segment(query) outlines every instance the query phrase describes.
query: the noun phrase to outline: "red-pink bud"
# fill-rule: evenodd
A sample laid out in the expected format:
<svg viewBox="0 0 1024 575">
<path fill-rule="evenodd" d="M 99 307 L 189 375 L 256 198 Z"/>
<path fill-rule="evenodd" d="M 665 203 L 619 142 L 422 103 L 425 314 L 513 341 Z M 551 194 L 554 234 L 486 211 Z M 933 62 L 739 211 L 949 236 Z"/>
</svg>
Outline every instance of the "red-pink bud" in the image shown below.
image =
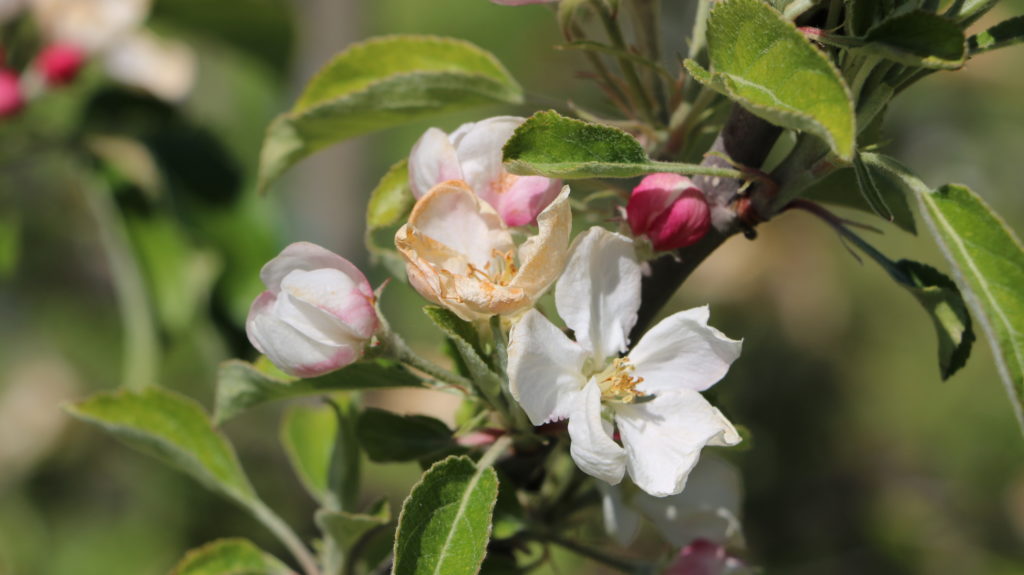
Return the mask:
<svg viewBox="0 0 1024 575">
<path fill-rule="evenodd" d="M 73 45 L 67 44 L 51 44 L 43 49 L 37 56 L 36 64 L 49 86 L 57 86 L 66 84 L 74 80 L 84 61 L 85 55 L 81 49 Z"/>
<path fill-rule="evenodd" d="M 663 575 L 721 575 L 726 572 L 728 557 L 724 547 L 710 541 L 699 539 L 682 549 L 673 563 Z"/>
<path fill-rule="evenodd" d="M 20 86 L 18 75 L 7 69 L 0 69 L 0 117 L 7 117 L 16 114 L 23 106 L 24 102 Z"/>
<path fill-rule="evenodd" d="M 656 251 L 668 251 L 691 245 L 703 237 L 710 227 L 710 209 L 702 191 L 694 185 L 690 179 L 676 174 L 659 173 L 646 176 L 633 191 L 627 206 L 627 218 L 634 236 L 647 235 Z"/>
</svg>

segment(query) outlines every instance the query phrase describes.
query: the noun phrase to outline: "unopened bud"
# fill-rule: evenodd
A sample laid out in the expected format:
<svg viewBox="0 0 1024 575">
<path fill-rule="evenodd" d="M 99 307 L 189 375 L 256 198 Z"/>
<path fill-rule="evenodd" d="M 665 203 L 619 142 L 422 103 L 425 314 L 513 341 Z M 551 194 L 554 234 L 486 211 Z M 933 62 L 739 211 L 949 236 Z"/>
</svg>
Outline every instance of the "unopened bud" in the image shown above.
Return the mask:
<svg viewBox="0 0 1024 575">
<path fill-rule="evenodd" d="M 646 176 L 633 191 L 627 206 L 627 219 L 634 236 L 647 236 L 656 251 L 669 251 L 690 245 L 701 239 L 707 232 L 710 226 L 710 209 L 703 193 L 690 179 L 676 174 L 660 173 Z"/>
<path fill-rule="evenodd" d="M 8 117 L 13 115 L 20 111 L 24 104 L 24 101 L 18 75 L 11 71 L 6 69 L 0 69 L 0 117 Z"/>
<path fill-rule="evenodd" d="M 247 334 L 251 343 L 285 373 L 302 377 L 313 377 L 344 367 L 356 361 L 363 355 L 364 347 L 379 327 L 372 288 L 361 271 L 345 259 L 317 245 L 301 242 L 289 246 L 263 267 L 259 275 L 268 288 L 253 302 L 246 324 Z"/>
<path fill-rule="evenodd" d="M 58 44 L 47 45 L 37 56 L 36 64 L 48 86 L 58 86 L 67 84 L 74 80 L 82 66 L 86 56 L 83 51 L 77 47 L 70 44 Z"/>
</svg>

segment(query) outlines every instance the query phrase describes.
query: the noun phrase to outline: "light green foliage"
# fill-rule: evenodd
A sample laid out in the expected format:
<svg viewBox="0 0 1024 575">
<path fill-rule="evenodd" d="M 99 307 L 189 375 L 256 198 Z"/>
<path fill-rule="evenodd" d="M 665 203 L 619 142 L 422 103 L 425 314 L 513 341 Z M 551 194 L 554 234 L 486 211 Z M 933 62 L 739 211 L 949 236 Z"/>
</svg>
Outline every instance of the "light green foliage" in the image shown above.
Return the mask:
<svg viewBox="0 0 1024 575">
<path fill-rule="evenodd" d="M 485 359 L 486 355 L 479 340 L 479 336 L 471 324 L 461 319 L 449 310 L 434 306 L 425 306 L 424 312 L 438 328 L 442 330 L 454 345 L 469 373 L 470 378 L 485 397 L 495 408 L 501 394 L 502 382 L 501 377 L 493 371 Z"/>
<path fill-rule="evenodd" d="M 329 499 L 328 475 L 335 438 L 338 432 L 338 418 L 333 409 L 327 405 L 316 406 L 296 405 L 288 408 L 282 420 L 280 438 L 291 464 L 302 484 L 311 495 L 322 504 Z"/>
<path fill-rule="evenodd" d="M 385 410 L 368 408 L 359 417 L 356 429 L 357 438 L 370 459 L 380 462 L 396 462 L 429 459 L 458 448 L 452 437 L 452 431 L 441 421 L 432 417 L 421 415 L 398 415 Z"/>
<path fill-rule="evenodd" d="M 67 406 L 69 413 L 82 420 L 98 425 L 129 445 L 162 461 L 190 475 L 210 489 L 246 506 L 258 499 L 229 442 L 213 428 L 208 417 L 199 404 L 188 398 L 161 388 L 151 387 L 137 392 L 124 391 L 97 394 L 83 401 Z"/>
<path fill-rule="evenodd" d="M 260 187 L 264 189 L 294 163 L 318 150 L 341 140 L 437 114 L 488 103 L 516 104 L 522 101 L 522 89 L 493 55 L 465 41 L 431 36 L 386 36 L 356 44 L 341 52 L 315 76 L 291 111 L 278 117 L 268 128 L 260 158 Z"/>
<path fill-rule="evenodd" d="M 896 273 L 889 273 L 916 298 L 930 315 L 938 336 L 940 373 L 944 380 L 964 366 L 969 356 L 975 338 L 969 314 L 960 291 L 951 279 L 930 266 L 915 261 L 901 260 L 895 263 Z"/>
<path fill-rule="evenodd" d="M 868 54 L 875 55 L 910 66 L 938 69 L 956 69 L 963 65 L 967 57 L 967 44 L 960 26 L 952 20 L 926 11 L 917 10 L 909 12 L 903 12 L 885 19 L 869 29 L 863 38 L 865 44 L 855 50 Z"/>
<path fill-rule="evenodd" d="M 695 79 L 732 99 L 754 114 L 776 125 L 813 134 L 823 139 L 840 158 L 849 161 L 853 158 L 856 132 L 854 109 L 849 89 L 839 73 L 824 53 L 809 42 L 795 26 L 769 5 L 759 0 L 724 0 L 715 4 L 709 16 L 707 37 L 711 68 L 710 73 L 692 60 L 686 60 L 686 67 Z"/>
<path fill-rule="evenodd" d="M 566 179 L 589 178 L 626 178 L 660 172 L 687 174 L 736 175 L 733 171 L 708 168 L 693 164 L 654 162 L 650 160 L 637 140 L 627 133 L 614 127 L 580 121 L 562 116 L 552 110 L 534 114 L 517 129 L 503 149 L 506 170 L 519 175 L 537 175 Z"/>
<path fill-rule="evenodd" d="M 391 511 L 387 500 L 382 500 L 368 513 L 356 513 L 322 510 L 316 513 L 316 522 L 321 531 L 337 552 L 337 557 L 336 561 L 340 564 L 351 564 L 360 558 L 360 552 L 367 541 L 391 522 Z"/>
<path fill-rule="evenodd" d="M 406 280 L 404 261 L 394 248 L 394 237 L 398 227 L 404 223 L 415 202 L 409 183 L 407 158 L 391 166 L 372 191 L 367 210 L 367 227 L 365 237 L 365 243 L 368 251 L 375 262 L 384 265 L 393 276 L 403 281 Z"/>
<path fill-rule="evenodd" d="M 969 48 L 971 56 L 1019 43 L 1024 41 L 1024 16 L 1018 16 L 999 23 L 969 38 Z"/>
<path fill-rule="evenodd" d="M 975 314 L 988 338 L 1000 372 L 1014 400 L 1015 411 L 1020 419 L 1024 398 L 1024 274 L 1024 251 L 1019 240 L 976 194 L 964 186 L 948 185 L 933 192 L 923 190 L 918 195 L 924 218 L 957 275 Z"/>
<path fill-rule="evenodd" d="M 365 359 L 334 372 L 314 378 L 293 380 L 280 378 L 266 374 L 247 362 L 236 360 L 224 362 L 219 369 L 215 403 L 214 422 L 220 424 L 255 406 L 272 401 L 293 397 L 322 394 L 326 392 L 362 389 L 400 387 L 418 387 L 422 385 L 420 379 L 394 362 L 382 359 Z"/>
<path fill-rule="evenodd" d="M 262 551 L 248 540 L 239 538 L 217 540 L 189 551 L 173 570 L 170 575 L 292 575 L 293 573 L 288 567 L 272 556 Z"/>
<path fill-rule="evenodd" d="M 917 233 L 914 218 L 907 197 L 914 192 L 906 182 L 913 177 L 905 168 L 889 158 L 875 153 L 861 152 L 855 158 L 854 169 L 857 185 L 863 199 L 873 212 L 910 233 Z"/>
<path fill-rule="evenodd" d="M 478 572 L 484 557 L 491 529 L 491 518 L 498 492 L 498 480 L 493 467 L 479 468 L 468 457 L 449 457 L 431 467 L 423 476 L 403 505 L 395 541 L 393 574 L 398 575 L 472 575 Z"/>
</svg>

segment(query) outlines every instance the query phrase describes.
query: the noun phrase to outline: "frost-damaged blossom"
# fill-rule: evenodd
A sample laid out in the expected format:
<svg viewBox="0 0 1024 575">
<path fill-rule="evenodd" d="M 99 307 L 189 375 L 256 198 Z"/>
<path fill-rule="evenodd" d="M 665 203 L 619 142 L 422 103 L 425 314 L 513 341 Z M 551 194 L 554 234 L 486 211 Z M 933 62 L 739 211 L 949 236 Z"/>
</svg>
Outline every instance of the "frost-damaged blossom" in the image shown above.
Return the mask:
<svg viewBox="0 0 1024 575">
<path fill-rule="evenodd" d="M 538 232 L 517 248 L 510 232 L 494 209 L 479 198 L 467 184 L 458 180 L 437 185 L 417 202 L 407 222 L 396 234 L 395 243 L 406 262 L 406 269 L 411 285 L 425 298 L 449 309 L 467 321 L 481 320 L 494 315 L 509 315 L 528 309 L 559 275 L 565 262 L 571 228 L 571 214 L 568 201 L 568 187 L 537 217 Z"/>
<path fill-rule="evenodd" d="M 436 185 L 449 180 L 464 180 L 485 201 L 495 209 L 508 226 L 521 226 L 533 223 L 542 210 L 557 196 L 561 188 L 560 181 L 538 176 L 518 176 L 507 173 L 502 164 L 502 148 L 518 126 L 525 121 L 522 117 L 501 116 L 462 125 L 450 135 L 436 128 L 429 128 L 413 146 L 409 160 L 410 187 L 418 199 Z"/>
<path fill-rule="evenodd" d="M 693 244 L 707 233 L 711 222 L 710 209 L 703 193 L 690 179 L 676 174 L 659 173 L 646 176 L 633 190 L 626 209 L 628 222 L 634 236 L 647 236 L 656 251 L 673 250 Z"/>
<path fill-rule="evenodd" d="M 301 377 L 311 377 L 341 368 L 359 359 L 365 346 L 380 325 L 374 306 L 375 298 L 371 287 L 362 272 L 347 260 L 315 244 L 301 242 L 291 244 L 261 269 L 260 276 L 268 290 L 259 295 L 252 305 L 246 323 L 246 329 L 250 342 L 284 372 Z"/>
<path fill-rule="evenodd" d="M 630 238 L 594 227 L 579 238 L 554 292 L 557 311 L 577 338 L 574 342 L 536 310 L 529 310 L 511 329 L 509 348 L 510 389 L 535 425 L 567 417 L 571 456 L 581 470 L 610 484 L 618 484 L 626 471 L 639 488 L 654 496 L 679 494 L 705 445 L 734 445 L 741 440 L 731 423 L 699 394 L 721 379 L 740 352 L 741 343 L 730 339 L 708 325 L 708 307 L 694 308 L 669 316 L 645 334 L 627 356 L 619 357 L 628 348 L 628 334 L 636 322 L 640 301 L 640 270 Z"/>
</svg>

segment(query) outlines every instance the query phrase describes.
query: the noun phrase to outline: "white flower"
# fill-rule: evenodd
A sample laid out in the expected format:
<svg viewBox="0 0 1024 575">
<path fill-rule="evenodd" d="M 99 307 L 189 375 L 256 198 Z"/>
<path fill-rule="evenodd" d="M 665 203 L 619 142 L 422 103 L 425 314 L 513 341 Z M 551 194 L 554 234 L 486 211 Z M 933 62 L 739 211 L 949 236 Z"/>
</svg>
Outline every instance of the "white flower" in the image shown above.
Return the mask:
<svg viewBox="0 0 1024 575">
<path fill-rule="evenodd" d="M 734 445 L 741 440 L 731 423 L 699 394 L 722 378 L 740 352 L 741 342 L 729 339 L 706 323 L 710 314 L 706 306 L 672 314 L 646 333 L 626 357 L 617 357 L 628 349 L 628 334 L 636 322 L 640 301 L 640 270 L 630 238 L 595 227 L 579 237 L 555 291 L 556 308 L 568 327 L 576 334 L 574 342 L 535 309 L 529 310 L 511 330 L 509 348 L 510 390 L 535 425 L 568 417 L 571 455 L 581 470 L 608 483 L 617 485 L 627 470 L 637 486 L 653 496 L 679 494 L 705 445 Z"/>
<path fill-rule="evenodd" d="M 493 207 L 508 226 L 516 227 L 534 223 L 538 216 L 558 195 L 561 188 L 560 181 L 539 176 L 517 176 L 507 172 L 502 165 L 502 148 L 513 133 L 526 119 L 520 117 L 499 116 L 472 123 L 463 124 L 450 135 L 436 128 L 429 128 L 413 146 L 409 159 L 410 188 L 418 199 L 438 184 L 450 180 L 465 180 L 478 196 Z"/>
<path fill-rule="evenodd" d="M 374 294 L 365 276 L 349 261 L 315 244 L 301 242 L 291 244 L 262 268 L 260 275 L 268 290 L 259 295 L 252 305 L 246 323 L 246 329 L 250 342 L 284 372 L 301 377 L 311 377 L 341 368 L 359 359 L 362 355 L 364 346 L 378 328 L 379 322 L 374 306 Z"/>
<path fill-rule="evenodd" d="M 517 247 L 510 232 L 493 208 L 477 196 L 463 181 L 448 181 L 437 186 L 417 202 L 407 222 L 396 234 L 395 244 L 405 261 L 410 284 L 425 298 L 449 309 L 467 321 L 483 320 L 493 315 L 512 315 L 531 307 L 557 277 L 563 267 L 568 250 L 571 227 L 571 213 L 568 201 L 568 187 L 539 215 L 537 232 Z"/>
</svg>

